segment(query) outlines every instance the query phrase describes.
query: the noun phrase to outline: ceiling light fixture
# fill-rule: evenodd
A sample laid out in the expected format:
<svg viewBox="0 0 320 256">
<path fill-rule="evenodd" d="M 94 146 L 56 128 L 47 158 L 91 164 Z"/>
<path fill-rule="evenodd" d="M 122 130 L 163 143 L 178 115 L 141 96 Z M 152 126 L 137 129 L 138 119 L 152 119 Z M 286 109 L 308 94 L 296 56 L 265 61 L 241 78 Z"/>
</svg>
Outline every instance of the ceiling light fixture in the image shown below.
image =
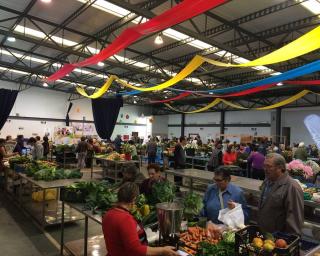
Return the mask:
<svg viewBox="0 0 320 256">
<path fill-rule="evenodd" d="M 40 0 L 44 3 L 51 3 L 51 0 Z"/>
<path fill-rule="evenodd" d="M 16 41 L 15 37 L 9 37 L 6 39 L 10 42 L 15 42 Z"/>
<path fill-rule="evenodd" d="M 98 64 L 97 65 L 101 67 L 105 66 L 104 65 L 104 63 L 102 62 L 98 62 Z"/>
<path fill-rule="evenodd" d="M 155 44 L 160 45 L 164 43 L 162 36 L 162 33 L 159 33 L 156 37 L 154 41 Z"/>
<path fill-rule="evenodd" d="M 49 86 L 48 83 L 43 83 L 43 87 L 48 87 Z"/>
<path fill-rule="evenodd" d="M 280 82 L 276 84 L 278 86 L 282 86 L 283 84 L 284 83 Z"/>
<path fill-rule="evenodd" d="M 137 104 L 137 101 L 135 100 L 132 102 L 135 104 Z"/>
</svg>

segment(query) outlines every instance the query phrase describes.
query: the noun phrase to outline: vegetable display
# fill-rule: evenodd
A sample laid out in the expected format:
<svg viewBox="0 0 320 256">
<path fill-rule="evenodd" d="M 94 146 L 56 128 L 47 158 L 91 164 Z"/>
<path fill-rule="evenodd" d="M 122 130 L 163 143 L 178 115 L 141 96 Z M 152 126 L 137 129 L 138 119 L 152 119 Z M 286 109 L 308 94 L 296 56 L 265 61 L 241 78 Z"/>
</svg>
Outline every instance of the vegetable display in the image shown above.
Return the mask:
<svg viewBox="0 0 320 256">
<path fill-rule="evenodd" d="M 9 159 L 9 164 L 11 169 L 14 169 L 14 165 L 17 164 L 25 164 L 30 162 L 31 161 L 30 158 L 29 158 L 26 156 L 16 156 Z"/>
<path fill-rule="evenodd" d="M 235 252 L 235 245 L 231 243 L 228 243 L 223 240 L 218 243 L 214 244 L 206 242 L 203 242 L 199 243 L 199 248 L 197 253 L 196 256 L 232 256 L 236 255 Z"/>
<path fill-rule="evenodd" d="M 45 168 L 47 169 L 42 169 L 34 173 L 33 176 L 34 179 L 37 180 L 51 181 L 59 179 L 74 179 L 81 178 L 83 174 L 81 173 L 79 169 L 72 170 L 51 168 Z"/>
<path fill-rule="evenodd" d="M 26 175 L 30 177 L 31 177 L 38 171 L 42 169 L 48 169 L 54 167 L 56 167 L 56 163 L 47 161 L 39 160 L 35 161 L 31 161 L 33 162 L 26 164 L 25 171 Z"/>
</svg>

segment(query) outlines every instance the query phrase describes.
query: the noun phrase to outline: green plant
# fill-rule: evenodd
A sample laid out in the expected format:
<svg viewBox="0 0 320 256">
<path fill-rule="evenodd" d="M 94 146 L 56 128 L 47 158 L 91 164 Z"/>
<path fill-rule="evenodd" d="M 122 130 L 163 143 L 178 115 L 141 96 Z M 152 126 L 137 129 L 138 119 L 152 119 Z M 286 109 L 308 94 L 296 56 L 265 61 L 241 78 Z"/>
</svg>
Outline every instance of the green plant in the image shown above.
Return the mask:
<svg viewBox="0 0 320 256">
<path fill-rule="evenodd" d="M 195 193 L 191 192 L 189 193 L 188 193 L 184 199 L 184 214 L 185 218 L 189 219 L 193 219 L 195 216 L 199 215 L 200 212 L 203 207 L 202 197 Z"/>
<path fill-rule="evenodd" d="M 123 147 L 123 153 L 126 154 L 131 154 L 133 151 L 133 149 L 131 145 L 129 144 L 124 144 Z"/>
</svg>

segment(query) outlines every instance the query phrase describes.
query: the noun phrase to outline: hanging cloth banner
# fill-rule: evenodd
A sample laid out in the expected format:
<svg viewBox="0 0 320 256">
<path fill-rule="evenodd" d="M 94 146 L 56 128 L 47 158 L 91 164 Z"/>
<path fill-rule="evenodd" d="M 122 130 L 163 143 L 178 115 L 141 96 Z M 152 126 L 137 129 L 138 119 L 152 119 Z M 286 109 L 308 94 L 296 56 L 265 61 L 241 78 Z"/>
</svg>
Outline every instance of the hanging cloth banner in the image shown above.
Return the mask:
<svg viewBox="0 0 320 256">
<path fill-rule="evenodd" d="M 91 95 L 88 95 L 84 89 L 85 88 L 80 87 L 77 87 L 76 89 L 78 93 L 85 97 L 93 99 L 99 98 L 107 92 L 112 83 L 115 79 L 116 77 L 112 75 L 98 91 Z"/>
<path fill-rule="evenodd" d="M 182 93 L 175 97 L 169 99 L 154 101 L 150 101 L 150 103 L 164 103 L 172 101 L 175 101 L 183 98 L 188 96 L 192 94 L 193 93 L 187 92 L 183 92 L 185 93 Z"/>
<path fill-rule="evenodd" d="M 230 64 L 217 61 L 204 57 L 197 55 L 176 75 L 167 81 L 161 84 L 147 88 L 143 88 L 127 84 L 126 87 L 140 91 L 146 92 L 147 91 L 162 90 L 172 86 L 177 83 L 183 80 L 204 63 L 206 62 L 216 66 L 225 67 L 249 67 L 273 64 L 281 62 L 292 59 L 310 52 L 320 48 L 320 25 L 318 27 L 283 47 L 269 54 L 255 60 L 246 63 L 240 64 Z"/>
<path fill-rule="evenodd" d="M 217 105 L 222 102 L 223 103 L 234 108 L 239 109 L 248 110 L 249 108 L 246 108 L 239 105 L 223 99 L 217 98 L 206 106 L 199 109 L 193 111 L 185 112 L 179 110 L 173 107 L 169 104 L 165 103 L 166 106 L 172 110 L 177 112 L 189 114 L 198 113 L 205 111 Z M 303 97 L 309 93 L 320 95 L 319 93 L 316 93 L 309 90 L 304 90 L 289 98 L 269 106 L 257 108 L 251 108 L 253 110 L 268 110 L 284 106 L 289 104 Z"/>
<path fill-rule="evenodd" d="M 125 30 L 107 47 L 97 54 L 90 57 L 80 62 L 71 64 L 66 64 L 54 74 L 47 78 L 47 81 L 54 81 L 63 77 L 71 72 L 78 67 L 83 67 L 96 64 L 99 62 L 104 60 L 124 49 L 136 41 L 142 36 L 161 31 L 165 29 L 173 26 L 198 15 L 214 8 L 226 2 L 226 0 L 185 0 L 168 10 L 152 19 L 148 20 L 148 21 L 129 28 Z"/>
<path fill-rule="evenodd" d="M 231 97 L 242 96 L 247 95 L 259 92 L 276 86 L 276 83 L 272 84 L 269 84 L 250 89 L 235 93 L 221 95 L 195 94 L 197 95 L 205 97 L 209 97 L 218 98 L 216 97 L 225 98 Z M 305 86 L 314 85 L 320 85 L 320 80 L 312 80 L 308 81 L 304 80 L 298 81 L 294 81 L 290 80 L 292 81 L 284 81 L 283 84 L 296 85 L 301 85 Z M 155 101 L 150 101 L 150 103 L 164 103 L 179 100 L 193 94 L 192 92 L 186 91 L 173 98 L 163 100 Z"/>
<path fill-rule="evenodd" d="M 270 77 L 260 80 L 245 84 L 236 86 L 219 89 L 210 90 L 206 91 L 194 91 L 189 90 L 187 91 L 196 94 L 203 93 L 214 93 L 218 94 L 231 93 L 237 92 L 254 88 L 265 85 L 270 84 L 276 83 L 288 80 L 301 76 L 315 72 L 320 70 L 320 60 L 319 60 L 294 69 L 290 70 L 279 75 L 274 76 Z M 112 82 L 116 80 L 117 82 L 126 87 L 133 87 L 126 82 L 120 79 L 116 76 L 112 74 L 105 84 L 112 84 Z M 97 95 L 102 95 L 106 90 L 103 88 L 96 91 Z M 87 97 L 83 92 L 82 88 L 77 88 L 77 92 L 82 93 L 83 96 Z M 177 89 L 173 88 L 170 90 L 186 92 L 185 90 Z M 147 89 L 149 88 L 144 88 Z"/>
</svg>

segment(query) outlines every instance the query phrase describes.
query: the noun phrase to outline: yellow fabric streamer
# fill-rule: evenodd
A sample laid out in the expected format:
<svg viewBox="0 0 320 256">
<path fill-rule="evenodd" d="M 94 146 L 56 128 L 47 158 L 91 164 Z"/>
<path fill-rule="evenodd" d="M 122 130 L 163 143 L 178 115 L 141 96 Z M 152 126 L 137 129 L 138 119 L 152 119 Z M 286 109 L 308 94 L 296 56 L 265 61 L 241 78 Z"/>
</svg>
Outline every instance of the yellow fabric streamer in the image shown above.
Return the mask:
<svg viewBox="0 0 320 256">
<path fill-rule="evenodd" d="M 88 95 L 85 90 L 81 87 L 77 87 L 76 89 L 78 93 L 85 97 L 93 99 L 99 98 L 100 97 L 107 92 L 112 83 L 117 77 L 113 75 L 109 77 L 109 78 L 101 88 L 96 92 L 91 95 Z"/>
<path fill-rule="evenodd" d="M 171 106 L 170 104 L 166 103 L 165 104 L 167 107 L 174 111 L 182 113 L 190 114 L 202 112 L 211 108 L 217 105 L 222 102 L 223 103 L 237 109 L 242 109 L 247 110 L 249 109 L 233 103 L 224 99 L 217 98 L 212 102 L 206 106 L 199 109 L 193 111 L 185 112 L 179 110 Z M 320 94 L 309 90 L 304 90 L 289 98 L 269 106 L 257 108 L 250 108 L 253 110 L 268 110 L 276 108 L 287 105 L 303 97 L 309 93 L 320 95 Z"/>
<path fill-rule="evenodd" d="M 105 84 L 111 84 L 115 80 L 120 83 L 124 86 L 135 90 L 142 91 L 147 91 L 162 90 L 167 88 L 183 80 L 199 67 L 205 62 L 209 63 L 213 65 L 224 67 L 243 67 L 260 66 L 277 63 L 292 59 L 296 57 L 300 56 L 320 48 L 320 25 L 318 27 L 307 33 L 294 41 L 279 49 L 273 52 L 255 60 L 246 63 L 238 64 L 230 64 L 217 61 L 204 57 L 197 55 L 176 75 L 167 81 L 158 85 L 152 87 L 144 88 L 139 87 L 129 84 L 115 76 L 111 76 Z M 101 89 L 94 94 L 96 99 L 96 95 L 102 95 L 107 90 L 102 87 Z M 81 94 L 78 89 L 77 89 L 80 94 L 86 97 L 88 97 L 84 90 L 80 90 Z"/>
</svg>

